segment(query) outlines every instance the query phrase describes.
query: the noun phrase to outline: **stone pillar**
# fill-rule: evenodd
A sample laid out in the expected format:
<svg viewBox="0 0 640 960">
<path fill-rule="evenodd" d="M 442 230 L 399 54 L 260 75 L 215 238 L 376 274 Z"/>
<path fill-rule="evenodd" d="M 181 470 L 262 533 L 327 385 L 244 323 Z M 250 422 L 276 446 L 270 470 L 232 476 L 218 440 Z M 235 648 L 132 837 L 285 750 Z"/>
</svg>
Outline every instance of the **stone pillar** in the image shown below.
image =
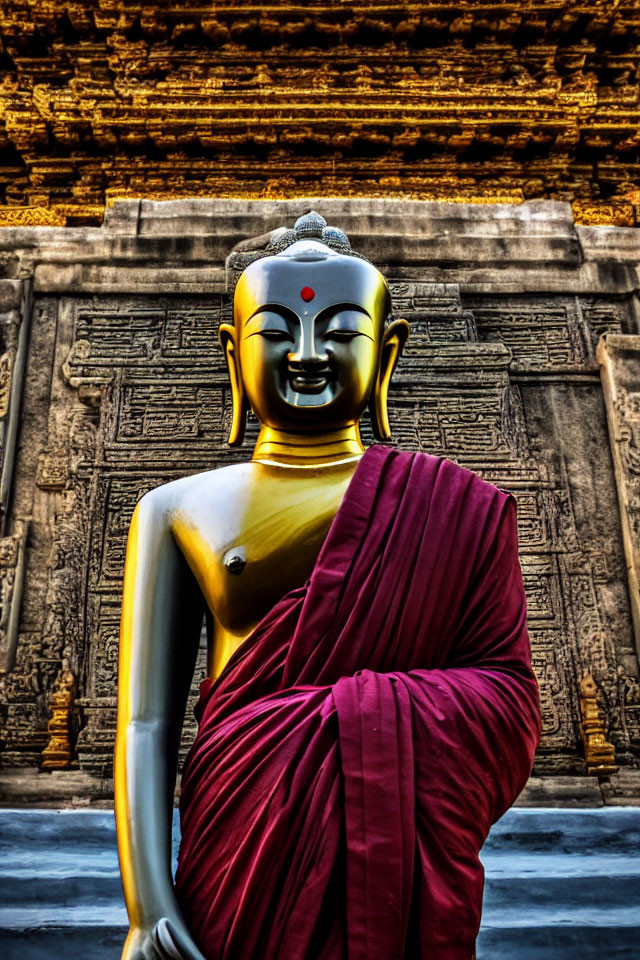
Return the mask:
<svg viewBox="0 0 640 960">
<path fill-rule="evenodd" d="M 28 521 L 10 517 L 17 447 L 19 435 L 22 401 L 30 333 L 32 305 L 32 277 L 0 279 L 0 674 L 9 671 L 13 666 L 18 635 L 18 622 L 23 589 L 25 554 Z"/>
<path fill-rule="evenodd" d="M 631 609 L 637 650 L 640 654 L 640 336 L 609 334 L 601 338 L 596 352 L 600 366 L 621 519 L 622 533 L 628 576 Z"/>
<path fill-rule="evenodd" d="M 6 520 L 10 505 L 17 442 L 31 320 L 32 300 L 32 279 L 0 279 L 0 488 L 1 534 L 6 534 Z"/>
</svg>

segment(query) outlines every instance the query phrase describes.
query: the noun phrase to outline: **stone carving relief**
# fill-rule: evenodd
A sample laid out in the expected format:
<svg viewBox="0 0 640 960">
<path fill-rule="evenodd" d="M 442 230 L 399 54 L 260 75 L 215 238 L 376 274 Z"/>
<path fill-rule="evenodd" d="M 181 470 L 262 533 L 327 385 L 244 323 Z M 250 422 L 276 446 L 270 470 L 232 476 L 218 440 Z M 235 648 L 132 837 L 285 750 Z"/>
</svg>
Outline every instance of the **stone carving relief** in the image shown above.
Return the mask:
<svg viewBox="0 0 640 960">
<path fill-rule="evenodd" d="M 0 419 L 4 419 L 9 413 L 12 378 L 13 369 L 15 358 L 15 350 L 9 349 L 0 355 Z"/>
<path fill-rule="evenodd" d="M 637 648 L 640 652 L 640 350 L 637 337 L 611 334 L 602 337 L 598 349 L 598 359 L 600 363 L 622 525 L 622 532 L 627 565 L 631 606 L 634 623 Z"/>
<path fill-rule="evenodd" d="M 31 280 L 1 279 L 0 284 L 0 503 L 2 532 L 7 533 L 6 516 L 12 488 L 16 443 L 31 317 Z"/>
<path fill-rule="evenodd" d="M 28 521 L 16 517 L 10 522 L 8 515 L 13 484 L 16 448 L 31 310 L 31 280 L 3 279 L 0 283 L 0 593 L 0 673 L 10 670 L 14 664 L 18 639 L 18 626 L 24 579 L 25 552 L 28 529 Z"/>
<path fill-rule="evenodd" d="M 25 548 L 28 526 L 24 521 L 16 521 L 14 535 L 0 539 L 0 670 L 10 670 L 14 658 L 17 639 L 18 621 L 23 585 Z"/>
<path fill-rule="evenodd" d="M 121 587 L 128 527 L 135 504 L 144 493 L 161 483 L 225 461 L 226 418 L 230 399 L 227 395 L 226 374 L 217 343 L 217 329 L 221 318 L 222 302 L 182 305 L 171 299 L 152 298 L 141 304 L 112 297 L 98 309 L 80 301 L 73 305 L 74 340 L 62 366 L 65 381 L 85 399 L 91 389 L 102 389 L 99 432 L 100 464 L 92 470 L 86 542 L 88 575 L 83 627 L 85 683 L 78 701 L 85 723 L 77 744 L 80 766 L 105 777 L 110 775 L 115 727 L 116 686 Z"/>
</svg>

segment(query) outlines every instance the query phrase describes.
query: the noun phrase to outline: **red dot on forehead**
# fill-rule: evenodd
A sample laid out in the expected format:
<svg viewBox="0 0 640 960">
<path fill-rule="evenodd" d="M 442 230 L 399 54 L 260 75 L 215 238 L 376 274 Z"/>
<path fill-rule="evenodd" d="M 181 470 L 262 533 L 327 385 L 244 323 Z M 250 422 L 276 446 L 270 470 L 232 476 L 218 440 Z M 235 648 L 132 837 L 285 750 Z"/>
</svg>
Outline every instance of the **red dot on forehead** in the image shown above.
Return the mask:
<svg viewBox="0 0 640 960">
<path fill-rule="evenodd" d="M 315 292 L 310 286 L 304 286 L 300 292 L 300 295 L 304 302 L 308 302 L 312 300 L 315 296 Z"/>
</svg>

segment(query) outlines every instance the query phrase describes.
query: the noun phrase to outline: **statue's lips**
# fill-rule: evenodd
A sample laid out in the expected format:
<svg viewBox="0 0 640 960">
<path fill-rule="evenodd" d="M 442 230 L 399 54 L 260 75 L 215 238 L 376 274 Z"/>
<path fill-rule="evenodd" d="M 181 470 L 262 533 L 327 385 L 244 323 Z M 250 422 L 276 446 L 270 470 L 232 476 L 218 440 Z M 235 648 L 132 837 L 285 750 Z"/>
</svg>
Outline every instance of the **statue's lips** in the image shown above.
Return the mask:
<svg viewBox="0 0 640 960">
<path fill-rule="evenodd" d="M 289 372 L 289 379 L 292 387 L 295 392 L 312 394 L 322 392 L 327 386 L 329 379 L 329 371 L 319 371 L 312 373 Z"/>
</svg>

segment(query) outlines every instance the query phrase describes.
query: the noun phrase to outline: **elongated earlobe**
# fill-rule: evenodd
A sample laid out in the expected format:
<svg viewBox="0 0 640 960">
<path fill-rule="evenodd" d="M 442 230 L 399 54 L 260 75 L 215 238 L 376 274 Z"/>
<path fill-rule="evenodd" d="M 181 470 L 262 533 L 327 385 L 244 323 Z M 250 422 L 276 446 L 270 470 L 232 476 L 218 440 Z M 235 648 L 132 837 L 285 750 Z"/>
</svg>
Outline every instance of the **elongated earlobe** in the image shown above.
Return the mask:
<svg viewBox="0 0 640 960">
<path fill-rule="evenodd" d="M 384 330 L 378 374 L 370 397 L 369 406 L 374 435 L 377 440 L 385 440 L 390 439 L 391 435 L 388 412 L 388 392 L 390 381 L 409 334 L 409 323 L 403 319 L 398 319 L 391 322 Z"/>
<path fill-rule="evenodd" d="M 219 329 L 219 339 L 225 353 L 232 395 L 232 421 L 227 443 L 232 446 L 239 446 L 243 444 L 246 426 L 246 420 L 248 411 L 239 360 L 236 329 L 232 324 L 222 323 Z"/>
</svg>

